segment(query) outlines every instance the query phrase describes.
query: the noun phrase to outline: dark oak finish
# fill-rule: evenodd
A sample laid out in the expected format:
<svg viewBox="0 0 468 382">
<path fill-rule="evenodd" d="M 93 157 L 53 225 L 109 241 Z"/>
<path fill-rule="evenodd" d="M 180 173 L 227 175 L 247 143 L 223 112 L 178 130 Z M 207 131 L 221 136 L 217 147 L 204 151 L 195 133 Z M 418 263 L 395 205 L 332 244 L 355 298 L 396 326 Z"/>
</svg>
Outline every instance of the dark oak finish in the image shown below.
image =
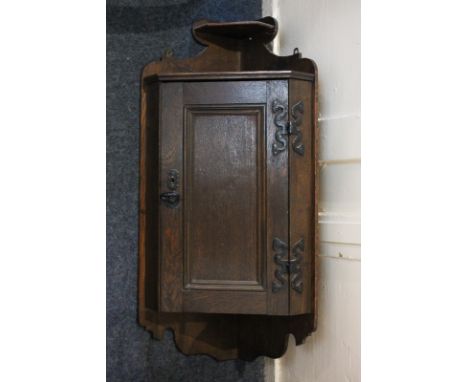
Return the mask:
<svg viewBox="0 0 468 382">
<path fill-rule="evenodd" d="M 317 70 L 313 61 L 301 58 L 299 53 L 284 57 L 275 56 L 265 46 L 277 33 L 277 20 L 267 17 L 256 21 L 227 23 L 200 21 L 193 24 L 194 39 L 208 47 L 198 56 L 184 61 L 168 57 L 145 66 L 142 77 L 141 110 L 139 322 L 159 339 L 166 328 L 173 330 L 177 347 L 186 354 L 208 354 L 220 360 L 237 358 L 251 360 L 260 355 L 279 357 L 286 351 L 288 333 L 292 333 L 299 345 L 316 328 L 317 230 Z"/>
<path fill-rule="evenodd" d="M 289 140 L 290 163 L 289 180 L 289 194 L 290 211 L 289 234 L 291 247 L 290 256 L 294 257 L 295 244 L 297 253 L 300 258 L 299 271 L 299 276 L 303 283 L 302 294 L 292 290 L 290 294 L 290 314 L 303 314 L 311 312 L 313 302 L 311 298 L 315 293 L 313 281 L 315 275 L 314 250 L 314 209 L 313 200 L 315 179 L 313 159 L 315 155 L 314 138 L 314 131 L 310 128 L 313 124 L 312 103 L 313 92 L 312 84 L 307 81 L 291 79 L 289 83 L 289 99 L 290 105 L 295 105 L 302 101 L 304 110 L 300 113 L 302 121 L 298 128 L 301 134 L 301 142 L 304 147 L 303 155 L 298 155 L 293 151 L 294 139 Z M 303 246 L 299 243 L 303 240 Z"/>
<path fill-rule="evenodd" d="M 159 255 L 162 259 L 161 272 L 161 311 L 168 312 L 225 313 L 267 314 L 267 287 L 265 279 L 266 246 L 264 233 L 266 220 L 264 203 L 265 197 L 265 114 L 266 86 L 264 82 L 250 81 L 240 81 L 232 83 L 187 83 L 177 82 L 161 84 L 161 95 L 169 104 L 161 115 L 160 150 L 161 162 L 160 173 L 165 174 L 171 168 L 177 170 L 181 176 L 180 194 L 181 206 L 175 209 L 166 209 L 160 213 L 160 225 L 163 237 Z M 160 193 L 165 192 L 165 181 L 160 182 Z M 165 237 L 170 244 L 165 245 Z"/>
<path fill-rule="evenodd" d="M 267 176 L 268 190 L 275 190 L 267 193 L 267 205 L 268 227 L 267 236 L 268 250 L 270 262 L 268 264 L 268 284 L 271 292 L 273 284 L 277 279 L 275 273 L 278 269 L 278 265 L 273 261 L 275 252 L 273 246 L 275 236 L 286 243 L 288 240 L 288 152 L 286 151 L 280 155 L 274 155 L 272 148 L 277 141 L 275 136 L 277 131 L 275 120 L 276 115 L 273 111 L 273 103 L 278 100 L 283 103 L 287 112 L 288 100 L 288 80 L 280 80 L 268 82 L 267 91 L 268 102 L 267 115 L 268 134 L 266 151 L 268 160 Z M 288 315 L 289 311 L 288 288 L 287 287 L 275 293 L 270 293 L 269 298 L 269 303 L 271 314 L 284 315 Z M 285 283 L 289 282 L 287 275 Z"/>
<path fill-rule="evenodd" d="M 183 295 L 182 290 L 178 285 L 182 283 L 183 271 L 183 242 L 180 233 L 183 216 L 182 208 L 166 208 L 160 204 L 159 216 L 154 217 L 158 222 L 160 239 L 158 251 L 160 262 L 159 278 L 160 282 L 160 310 L 170 312 L 182 312 Z M 183 142 L 183 130 L 179 128 L 159 128 L 159 190 L 151 197 L 157 200 L 160 193 L 168 190 L 166 182 L 166 174 L 173 169 L 180 170 L 183 166 L 183 158 L 181 149 Z M 159 101 L 160 109 L 160 126 L 164 126 L 169 121 L 176 125 L 183 125 L 182 93 L 183 89 L 183 83 L 171 83 L 169 84 L 161 84 Z"/>
<path fill-rule="evenodd" d="M 185 141 L 185 183 L 187 191 L 185 201 L 184 215 L 185 259 L 185 289 L 207 289 L 241 291 L 265 291 L 263 269 L 265 252 L 263 238 L 265 215 L 263 204 L 264 196 L 264 174 L 265 162 L 263 146 L 264 136 L 264 105 L 252 106 L 245 105 L 233 106 L 199 106 L 186 110 Z"/>
</svg>

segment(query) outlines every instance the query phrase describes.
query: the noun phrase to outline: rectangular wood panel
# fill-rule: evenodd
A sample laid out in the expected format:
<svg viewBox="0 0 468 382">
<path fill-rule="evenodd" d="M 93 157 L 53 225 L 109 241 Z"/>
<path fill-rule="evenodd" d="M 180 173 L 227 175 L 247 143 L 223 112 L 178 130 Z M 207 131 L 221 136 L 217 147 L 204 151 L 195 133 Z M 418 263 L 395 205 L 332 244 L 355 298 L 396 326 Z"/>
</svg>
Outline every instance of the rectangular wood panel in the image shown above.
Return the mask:
<svg viewBox="0 0 468 382">
<path fill-rule="evenodd" d="M 265 254 L 264 233 L 265 212 L 264 203 L 264 175 L 265 171 L 264 144 L 264 105 L 240 105 L 226 106 L 193 106 L 186 108 L 184 142 L 185 173 L 184 226 L 184 286 L 185 290 L 202 289 L 259 291 L 265 290 L 264 274 Z"/>
</svg>

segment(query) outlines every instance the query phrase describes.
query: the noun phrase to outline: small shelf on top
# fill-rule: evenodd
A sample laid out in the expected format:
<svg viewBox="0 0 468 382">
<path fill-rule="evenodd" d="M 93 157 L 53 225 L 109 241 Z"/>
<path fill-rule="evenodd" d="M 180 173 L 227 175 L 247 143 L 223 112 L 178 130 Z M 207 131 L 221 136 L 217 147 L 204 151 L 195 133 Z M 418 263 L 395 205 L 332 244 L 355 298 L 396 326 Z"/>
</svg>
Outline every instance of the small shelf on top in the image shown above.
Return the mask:
<svg viewBox="0 0 468 382">
<path fill-rule="evenodd" d="M 217 22 L 206 20 L 202 20 L 194 23 L 192 30 L 195 37 L 198 41 L 203 42 L 209 37 L 220 37 L 243 40 L 244 39 L 251 39 L 260 40 L 265 43 L 272 41 L 276 35 L 278 29 L 276 20 L 271 17 L 265 17 L 261 19 L 252 21 L 224 22 Z"/>
</svg>

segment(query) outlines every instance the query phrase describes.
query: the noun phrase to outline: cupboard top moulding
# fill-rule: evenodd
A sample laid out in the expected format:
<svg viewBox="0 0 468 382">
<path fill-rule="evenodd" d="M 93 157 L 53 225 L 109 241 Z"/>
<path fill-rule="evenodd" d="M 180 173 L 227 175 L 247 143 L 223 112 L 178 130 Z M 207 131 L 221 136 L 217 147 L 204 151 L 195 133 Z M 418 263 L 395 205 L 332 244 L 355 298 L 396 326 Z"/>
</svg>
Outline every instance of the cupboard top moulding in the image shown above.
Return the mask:
<svg viewBox="0 0 468 382">
<path fill-rule="evenodd" d="M 207 48 L 197 56 L 189 59 L 176 59 L 168 51 L 160 61 L 150 62 L 143 70 L 141 86 L 141 131 L 139 253 L 139 322 L 158 339 L 167 328 L 173 330 L 176 346 L 185 354 L 207 354 L 219 360 L 236 359 L 252 360 L 258 356 L 280 357 L 286 351 L 288 334 L 292 333 L 299 345 L 316 329 L 317 261 L 317 70 L 313 60 L 302 58 L 297 48 L 291 56 L 277 57 L 266 47 L 277 34 L 278 26 L 274 18 L 266 17 L 259 20 L 223 23 L 204 20 L 195 22 L 192 29 L 194 38 Z"/>
</svg>

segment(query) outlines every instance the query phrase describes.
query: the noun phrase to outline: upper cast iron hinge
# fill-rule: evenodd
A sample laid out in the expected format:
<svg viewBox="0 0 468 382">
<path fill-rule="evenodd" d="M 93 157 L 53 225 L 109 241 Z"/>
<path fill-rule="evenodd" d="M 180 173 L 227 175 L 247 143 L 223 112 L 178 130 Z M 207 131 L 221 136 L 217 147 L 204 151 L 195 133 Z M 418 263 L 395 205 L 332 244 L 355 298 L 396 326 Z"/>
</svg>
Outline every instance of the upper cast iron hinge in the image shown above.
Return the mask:
<svg viewBox="0 0 468 382">
<path fill-rule="evenodd" d="M 275 116 L 274 118 L 274 122 L 277 127 L 277 131 L 275 135 L 276 141 L 273 145 L 273 154 L 276 155 L 283 151 L 285 151 L 287 147 L 287 141 L 285 137 L 294 136 L 294 139 L 292 143 L 292 147 L 295 152 L 303 157 L 305 149 L 302 140 L 302 133 L 299 128 L 302 123 L 304 111 L 304 102 L 300 101 L 294 104 L 291 108 L 291 118 L 287 119 L 287 110 L 286 105 L 277 100 L 275 100 L 272 105 L 272 110 Z"/>
</svg>

